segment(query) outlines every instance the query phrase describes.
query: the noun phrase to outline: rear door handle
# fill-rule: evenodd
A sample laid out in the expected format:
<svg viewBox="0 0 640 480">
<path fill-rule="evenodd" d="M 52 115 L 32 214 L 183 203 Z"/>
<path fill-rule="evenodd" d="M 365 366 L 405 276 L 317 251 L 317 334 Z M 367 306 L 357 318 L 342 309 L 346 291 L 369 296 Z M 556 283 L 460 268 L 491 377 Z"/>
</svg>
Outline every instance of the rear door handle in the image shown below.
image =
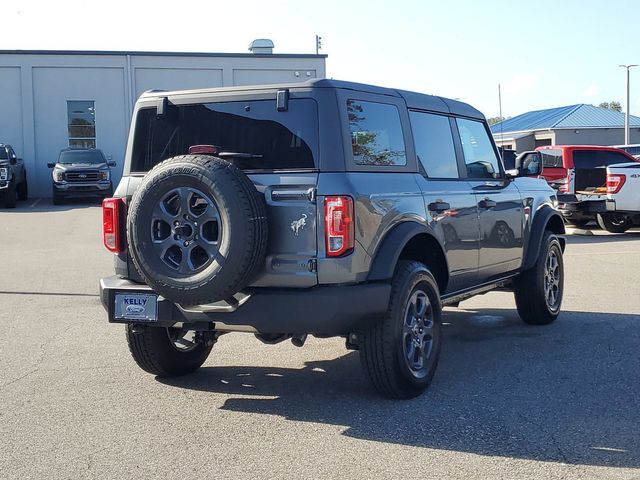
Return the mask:
<svg viewBox="0 0 640 480">
<path fill-rule="evenodd" d="M 428 210 L 431 211 L 440 213 L 451 209 L 451 207 L 449 203 L 440 201 L 435 201 L 437 202 L 433 202 L 428 205 Z"/>
<path fill-rule="evenodd" d="M 478 203 L 478 207 L 484 209 L 490 209 L 496 207 L 497 205 L 496 201 L 487 198 L 482 200 Z"/>
</svg>

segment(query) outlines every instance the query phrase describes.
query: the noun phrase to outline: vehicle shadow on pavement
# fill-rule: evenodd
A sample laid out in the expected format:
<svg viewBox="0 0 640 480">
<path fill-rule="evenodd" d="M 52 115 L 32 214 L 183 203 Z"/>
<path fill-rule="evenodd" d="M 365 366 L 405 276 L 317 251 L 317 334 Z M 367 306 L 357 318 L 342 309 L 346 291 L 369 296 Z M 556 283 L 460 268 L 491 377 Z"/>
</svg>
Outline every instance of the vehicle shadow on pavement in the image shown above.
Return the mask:
<svg viewBox="0 0 640 480">
<path fill-rule="evenodd" d="M 574 234 L 565 236 L 568 245 L 575 244 L 588 244 L 611 243 L 616 243 L 634 241 L 640 240 L 640 231 L 628 231 L 621 234 L 608 234 L 586 235 L 578 235 Z"/>
<path fill-rule="evenodd" d="M 479 454 L 575 464 L 640 468 L 640 415 L 637 408 L 640 395 L 640 357 L 638 353 L 640 316 L 581 312 L 564 312 L 555 324 L 543 328 L 524 325 L 513 310 L 497 309 L 477 311 L 447 308 L 444 318 L 445 341 L 438 371 L 428 391 L 419 398 L 408 401 L 385 400 L 374 394 L 361 373 L 357 352 L 352 352 L 333 360 L 309 362 L 301 369 L 250 367 L 206 367 L 187 377 L 157 380 L 177 387 L 239 396 L 226 399 L 222 408 L 230 411 L 277 415 L 293 420 L 344 426 L 344 435 L 360 439 Z"/>
<path fill-rule="evenodd" d="M 103 199 L 93 198 L 88 198 L 70 199 L 60 205 L 53 205 L 50 198 L 39 198 L 37 199 L 30 199 L 27 201 L 18 202 L 15 209 L 0 209 L 0 213 L 5 214 L 20 214 L 35 213 L 60 212 L 88 208 L 100 207 Z"/>
</svg>

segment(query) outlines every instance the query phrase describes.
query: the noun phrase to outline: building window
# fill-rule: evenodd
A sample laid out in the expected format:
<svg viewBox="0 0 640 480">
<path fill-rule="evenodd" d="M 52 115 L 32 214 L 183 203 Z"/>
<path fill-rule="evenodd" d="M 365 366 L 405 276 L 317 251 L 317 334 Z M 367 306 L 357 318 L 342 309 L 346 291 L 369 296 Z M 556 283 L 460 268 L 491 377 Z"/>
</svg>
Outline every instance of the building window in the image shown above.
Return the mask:
<svg viewBox="0 0 640 480">
<path fill-rule="evenodd" d="M 68 144 L 70 148 L 96 148 L 95 110 L 95 101 L 67 101 L 68 123 Z"/>
</svg>

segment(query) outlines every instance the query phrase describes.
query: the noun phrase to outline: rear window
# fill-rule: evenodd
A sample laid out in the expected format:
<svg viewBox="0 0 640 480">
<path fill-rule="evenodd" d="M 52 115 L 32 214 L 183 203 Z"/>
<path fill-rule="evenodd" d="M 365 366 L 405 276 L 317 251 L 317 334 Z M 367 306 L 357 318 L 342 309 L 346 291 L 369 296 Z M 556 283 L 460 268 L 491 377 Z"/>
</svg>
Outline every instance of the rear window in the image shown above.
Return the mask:
<svg viewBox="0 0 640 480">
<path fill-rule="evenodd" d="M 602 167 L 618 163 L 627 163 L 633 161 L 621 153 L 601 150 L 573 150 L 573 158 L 574 168 L 579 169 L 585 169 Z"/>
<path fill-rule="evenodd" d="M 548 168 L 563 168 L 563 151 L 560 149 L 546 149 L 540 150 L 541 156 L 542 154 L 543 167 Z"/>
<path fill-rule="evenodd" d="M 318 122 L 317 105 L 313 99 L 290 99 L 287 111 L 277 111 L 275 100 L 267 100 L 181 105 L 170 105 L 162 116 L 157 116 L 155 108 L 141 109 L 137 115 L 131 165 L 131 172 L 145 172 L 161 161 L 177 155 L 187 154 L 190 146 L 199 145 L 215 145 L 220 152 L 244 154 L 226 158 L 245 170 L 267 170 L 312 169 L 316 167 L 318 155 Z"/>
</svg>

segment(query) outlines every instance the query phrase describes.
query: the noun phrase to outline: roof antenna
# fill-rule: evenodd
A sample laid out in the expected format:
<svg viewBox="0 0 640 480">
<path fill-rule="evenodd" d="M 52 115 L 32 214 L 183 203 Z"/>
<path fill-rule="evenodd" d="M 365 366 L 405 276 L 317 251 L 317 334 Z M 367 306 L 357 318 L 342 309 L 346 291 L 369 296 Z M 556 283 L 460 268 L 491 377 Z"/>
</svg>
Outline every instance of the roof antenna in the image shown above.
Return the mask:
<svg viewBox="0 0 640 480">
<path fill-rule="evenodd" d="M 504 119 L 502 115 L 502 111 L 501 90 L 501 86 L 499 82 L 498 86 L 499 106 L 500 129 L 500 135 L 501 147 L 504 147 L 503 130 L 503 121 Z"/>
</svg>

